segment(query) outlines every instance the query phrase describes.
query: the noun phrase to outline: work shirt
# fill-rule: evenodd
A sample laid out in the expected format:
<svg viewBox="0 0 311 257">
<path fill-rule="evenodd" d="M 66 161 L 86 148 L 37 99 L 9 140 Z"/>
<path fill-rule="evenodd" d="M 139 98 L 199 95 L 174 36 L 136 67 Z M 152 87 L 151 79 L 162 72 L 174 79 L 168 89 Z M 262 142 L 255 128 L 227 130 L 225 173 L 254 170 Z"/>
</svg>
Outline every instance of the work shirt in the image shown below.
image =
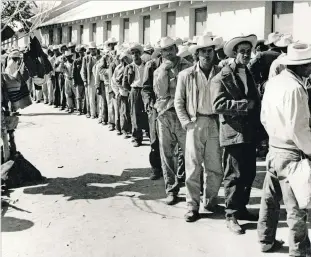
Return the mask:
<svg viewBox="0 0 311 257">
<path fill-rule="evenodd" d="M 63 55 L 59 55 L 61 56 L 56 57 L 56 59 L 54 63 L 55 71 L 55 72 L 59 72 L 63 73 L 64 71 L 65 56 Z"/>
<path fill-rule="evenodd" d="M 248 91 L 247 82 L 247 78 L 245 68 L 238 68 L 238 72 L 237 74 L 243 83 L 245 88 L 245 95 L 247 95 Z"/>
<path fill-rule="evenodd" d="M 265 93 L 263 97 L 261 115 L 261 121 L 269 136 L 269 142 L 271 146 L 286 149 L 300 150 L 310 157 L 311 157 L 311 141 L 310 118 L 310 113 L 308 105 L 308 96 L 307 91 L 304 86 L 304 81 L 290 70 L 284 69 L 281 74 L 269 80 L 266 86 Z"/>
<path fill-rule="evenodd" d="M 120 63 L 115 69 L 112 77 L 111 84 L 112 89 L 117 96 L 120 92 L 120 95 L 124 96 L 128 96 L 128 92 L 122 89 L 123 76 L 124 76 L 125 65 L 124 63 Z"/>
<path fill-rule="evenodd" d="M 141 65 L 138 65 L 133 62 L 133 67 L 135 67 L 135 78 L 132 84 L 131 85 L 132 88 L 138 87 L 141 88 L 143 87 L 143 78 L 144 74 L 145 64 L 146 63 L 142 62 Z"/>
<path fill-rule="evenodd" d="M 64 65 L 64 74 L 66 79 L 72 80 L 73 78 L 73 63 L 70 63 L 68 60 Z"/>
</svg>

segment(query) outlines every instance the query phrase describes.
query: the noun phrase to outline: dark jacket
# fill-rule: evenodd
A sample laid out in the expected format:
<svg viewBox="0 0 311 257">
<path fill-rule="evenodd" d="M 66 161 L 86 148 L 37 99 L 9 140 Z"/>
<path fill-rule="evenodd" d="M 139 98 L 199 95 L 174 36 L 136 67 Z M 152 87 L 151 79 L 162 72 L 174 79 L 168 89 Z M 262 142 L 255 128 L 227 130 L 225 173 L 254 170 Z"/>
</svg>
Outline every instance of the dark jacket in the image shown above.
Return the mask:
<svg viewBox="0 0 311 257">
<path fill-rule="evenodd" d="M 75 86 L 76 86 L 80 85 L 78 86 L 84 85 L 80 72 L 81 72 L 82 64 L 82 59 L 83 58 L 79 57 L 78 58 L 74 60 L 73 67 L 73 81 Z"/>
<path fill-rule="evenodd" d="M 246 69 L 248 93 L 246 95 L 243 89 L 245 88 L 243 83 L 238 75 L 235 62 L 232 62 L 229 66 L 225 66 L 212 80 L 211 92 L 211 96 L 214 112 L 221 115 L 219 116 L 220 122 L 220 142 L 221 146 L 226 146 L 244 143 L 255 143 L 255 140 L 258 135 L 258 130 L 262 128 L 260 121 L 260 98 L 254 81 L 248 69 Z M 255 105 L 254 109 L 249 109 L 248 104 L 249 100 L 255 100 Z"/>
<path fill-rule="evenodd" d="M 156 69 L 160 66 L 162 62 L 162 58 L 161 57 L 154 60 L 151 60 L 146 63 L 145 67 L 143 83 L 143 88 L 141 92 L 143 101 L 145 105 L 148 104 L 149 104 L 152 108 L 156 100 L 155 94 L 153 88 L 153 74 Z"/>
</svg>

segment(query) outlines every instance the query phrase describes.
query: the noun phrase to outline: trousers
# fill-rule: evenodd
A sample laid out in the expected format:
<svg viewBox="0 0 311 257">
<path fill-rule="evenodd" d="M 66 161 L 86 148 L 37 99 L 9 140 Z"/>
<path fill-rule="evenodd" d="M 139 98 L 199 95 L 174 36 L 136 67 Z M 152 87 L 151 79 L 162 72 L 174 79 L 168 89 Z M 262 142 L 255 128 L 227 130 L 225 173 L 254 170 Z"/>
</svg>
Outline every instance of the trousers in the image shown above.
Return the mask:
<svg viewBox="0 0 311 257">
<path fill-rule="evenodd" d="M 51 75 L 48 75 L 47 79 L 47 83 L 48 97 L 49 103 L 52 104 L 54 103 L 54 95 L 53 91 L 55 80 L 55 76 Z"/>
<path fill-rule="evenodd" d="M 65 81 L 65 91 L 67 102 L 68 108 L 69 110 L 73 110 L 74 106 L 75 93 L 75 89 L 73 83 L 73 81 L 69 79 L 66 78 Z"/>
<path fill-rule="evenodd" d="M 53 94 L 54 92 L 54 105 L 57 107 L 59 107 L 61 103 L 60 98 L 60 74 L 59 72 L 55 72 L 55 80 Z"/>
<path fill-rule="evenodd" d="M 190 210 L 198 211 L 200 204 L 200 195 L 201 181 L 202 163 L 204 166 L 204 171 L 203 175 L 204 183 L 204 205 L 206 205 L 208 200 L 212 204 L 216 200 L 223 179 L 222 156 L 219 139 L 219 132 L 217 120 L 217 116 L 213 116 L 209 117 L 197 117 L 193 127 L 187 129 L 186 140 L 185 163 L 186 179 L 185 183 L 186 187 L 186 200 L 189 211 Z"/>
<path fill-rule="evenodd" d="M 108 112 L 108 122 L 111 126 L 115 126 L 115 113 L 113 101 L 114 93 L 110 91 L 110 89 L 109 85 L 105 85 L 105 89 L 107 102 Z"/>
<path fill-rule="evenodd" d="M 87 108 L 87 114 L 88 114 L 95 117 L 96 115 L 96 108 L 95 97 L 96 93 L 95 82 L 94 76 L 92 76 L 90 82 L 85 89 L 86 102 Z"/>
<path fill-rule="evenodd" d="M 275 240 L 276 233 L 279 219 L 280 207 L 280 202 L 283 198 L 287 213 L 287 222 L 289 229 L 289 256 L 306 256 L 306 254 L 311 254 L 311 246 L 308 234 L 308 228 L 307 224 L 308 214 L 308 210 L 299 209 L 297 201 L 287 179 L 288 175 L 288 171 L 286 167 L 289 163 L 298 161 L 302 158 L 299 153 L 295 151 L 274 148 L 270 146 L 269 152 L 266 158 L 267 166 L 267 171 L 264 182 L 259 215 L 259 219 L 257 228 L 260 244 L 271 246 Z"/>
<path fill-rule="evenodd" d="M 179 191 L 179 184 L 178 182 L 176 162 L 174 160 L 175 151 L 178 145 L 182 150 L 184 156 L 185 152 L 186 131 L 183 129 L 175 111 L 173 108 L 168 110 L 157 118 L 157 123 L 160 153 L 162 170 L 165 184 L 165 188 L 167 195 L 177 195 Z"/>
<path fill-rule="evenodd" d="M 99 107 L 99 119 L 100 117 L 103 121 L 104 122 L 108 122 L 108 110 L 106 94 L 105 85 L 103 81 L 101 81 L 100 84 L 100 89 L 101 93 L 102 94 L 98 95 Z"/>
<path fill-rule="evenodd" d="M 120 119 L 120 125 L 122 134 L 126 134 L 125 135 L 130 133 L 132 129 L 131 126 L 130 108 L 129 101 L 129 97 L 120 95 L 119 97 L 120 103 L 119 107 Z"/>
<path fill-rule="evenodd" d="M 77 111 L 81 113 L 83 113 L 85 100 L 85 89 L 84 85 L 76 85 L 75 89 L 76 101 Z"/>
<path fill-rule="evenodd" d="M 65 90 L 66 92 L 65 87 L 65 78 L 63 73 L 60 73 L 59 76 L 59 80 L 60 96 L 60 105 L 62 108 L 66 108 L 66 95 Z"/>
</svg>

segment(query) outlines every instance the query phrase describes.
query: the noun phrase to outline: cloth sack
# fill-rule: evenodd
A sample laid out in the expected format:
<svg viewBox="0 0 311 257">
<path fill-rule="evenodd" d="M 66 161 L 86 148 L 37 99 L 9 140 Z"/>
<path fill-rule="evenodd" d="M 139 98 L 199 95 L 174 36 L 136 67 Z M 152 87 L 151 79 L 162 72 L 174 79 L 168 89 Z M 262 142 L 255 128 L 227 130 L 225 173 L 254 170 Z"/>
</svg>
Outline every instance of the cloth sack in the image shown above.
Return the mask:
<svg viewBox="0 0 311 257">
<path fill-rule="evenodd" d="M 300 209 L 310 209 L 311 207 L 311 164 L 310 160 L 306 158 L 301 160 L 302 161 L 294 162 L 288 165 L 288 180 L 291 187 L 298 203 Z"/>
</svg>

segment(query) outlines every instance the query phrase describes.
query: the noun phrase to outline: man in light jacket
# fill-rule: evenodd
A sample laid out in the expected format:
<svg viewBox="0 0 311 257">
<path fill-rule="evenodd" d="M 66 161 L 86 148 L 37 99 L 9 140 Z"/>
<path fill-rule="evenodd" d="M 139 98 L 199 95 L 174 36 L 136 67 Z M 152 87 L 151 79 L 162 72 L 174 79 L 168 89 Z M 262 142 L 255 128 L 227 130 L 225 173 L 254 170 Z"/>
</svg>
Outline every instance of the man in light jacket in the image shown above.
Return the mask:
<svg viewBox="0 0 311 257">
<path fill-rule="evenodd" d="M 289 229 L 289 256 L 311 256 L 311 247 L 308 235 L 308 211 L 304 209 L 299 208 L 295 195 L 288 181 L 289 167 L 296 164 L 302 159 L 311 158 L 311 143 L 310 112 L 308 104 L 308 95 L 305 86 L 305 79 L 311 75 L 311 44 L 295 43 L 288 46 L 288 54 L 279 59 L 279 63 L 286 66 L 286 69 L 281 72 L 278 76 L 272 78 L 268 81 L 262 103 L 261 120 L 269 136 L 269 152 L 267 158 L 267 171 L 264 183 L 263 188 L 258 225 L 258 234 L 262 252 L 273 252 L 282 246 L 282 242 L 275 239 L 279 216 L 280 208 L 280 202 L 283 198 L 287 213 L 287 222 Z"/>
<path fill-rule="evenodd" d="M 175 40 L 169 37 L 161 38 L 159 46 L 163 60 L 162 64 L 154 71 L 154 80 L 153 84 L 156 97 L 156 102 L 154 106 L 156 108 L 158 115 L 157 121 L 160 152 L 161 157 L 162 169 L 165 183 L 165 187 L 167 196 L 166 202 L 169 206 L 177 203 L 179 190 L 179 183 L 177 175 L 176 166 L 174 162 L 174 153 L 178 144 L 184 155 L 185 151 L 186 132 L 182 127 L 180 122 L 178 119 L 174 106 L 174 101 L 178 75 L 183 70 L 192 66 L 193 65 L 184 59 L 177 56 L 178 50 Z"/>
<path fill-rule="evenodd" d="M 199 60 L 194 66 L 182 71 L 179 75 L 178 80 L 175 98 L 175 107 L 177 115 L 183 127 L 187 131 L 186 140 L 185 164 L 186 168 L 186 199 L 188 210 L 185 216 L 185 221 L 190 222 L 196 221 L 199 217 L 200 191 L 202 165 L 204 162 L 204 204 L 206 209 L 214 211 L 217 204 L 216 200 L 223 178 L 222 161 L 222 153 L 220 148 L 219 137 L 218 115 L 213 112 L 213 103 L 211 97 L 211 79 L 221 70 L 216 66 L 215 57 L 216 57 L 215 46 L 220 45 L 222 39 L 218 38 L 212 39 L 209 35 L 205 35 L 198 38 L 197 45 L 191 46 L 189 50 L 193 53 L 198 52 Z"/>
</svg>

